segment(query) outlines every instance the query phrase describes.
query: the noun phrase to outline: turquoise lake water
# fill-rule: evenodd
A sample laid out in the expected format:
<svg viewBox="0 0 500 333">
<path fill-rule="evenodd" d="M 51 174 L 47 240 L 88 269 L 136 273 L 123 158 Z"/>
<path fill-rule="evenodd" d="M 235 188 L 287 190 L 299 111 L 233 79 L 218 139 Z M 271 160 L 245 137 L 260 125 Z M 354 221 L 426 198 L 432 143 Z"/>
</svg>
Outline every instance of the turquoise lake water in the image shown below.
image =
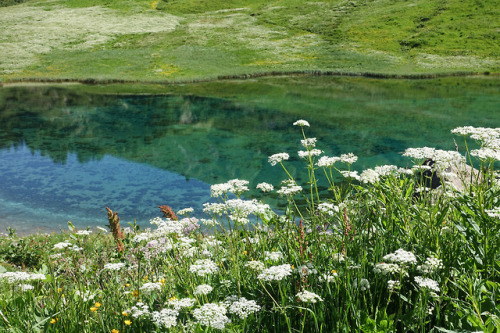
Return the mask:
<svg viewBox="0 0 500 333">
<path fill-rule="evenodd" d="M 252 187 L 263 181 L 277 185 L 286 177 L 279 167 L 271 167 L 267 161 L 269 155 L 287 151 L 292 157 L 287 166 L 300 182 L 305 180 L 305 164 L 300 161 L 296 152 L 300 149 L 301 130 L 291 125 L 296 119 L 309 120 L 308 136 L 318 138 L 317 147 L 331 157 L 350 152 L 360 156 L 354 170 L 386 164 L 411 165 L 401 154 L 406 148 L 427 146 L 445 149 L 455 149 L 450 129 L 460 126 L 500 127 L 500 81 L 492 79 L 473 79 L 409 82 L 400 82 L 364 79 L 304 78 L 299 80 L 277 79 L 231 83 L 231 91 L 202 97 L 190 94 L 143 96 L 116 96 L 97 94 L 80 94 L 68 88 L 55 87 L 7 88 L 0 89 L 0 233 L 10 226 L 22 233 L 66 229 L 68 219 L 79 228 L 107 225 L 105 206 L 118 211 L 123 225 L 135 221 L 147 228 L 149 219 L 160 215 L 158 205 L 168 204 L 175 210 L 193 206 L 198 217 L 203 217 L 202 204 L 210 200 L 210 185 L 236 178 L 249 180 Z M 270 203 L 279 210 L 283 202 L 276 196 L 271 196 Z M 259 197 L 258 191 L 251 191 L 246 198 Z M 461 138 L 455 137 L 459 146 L 463 146 Z"/>
</svg>

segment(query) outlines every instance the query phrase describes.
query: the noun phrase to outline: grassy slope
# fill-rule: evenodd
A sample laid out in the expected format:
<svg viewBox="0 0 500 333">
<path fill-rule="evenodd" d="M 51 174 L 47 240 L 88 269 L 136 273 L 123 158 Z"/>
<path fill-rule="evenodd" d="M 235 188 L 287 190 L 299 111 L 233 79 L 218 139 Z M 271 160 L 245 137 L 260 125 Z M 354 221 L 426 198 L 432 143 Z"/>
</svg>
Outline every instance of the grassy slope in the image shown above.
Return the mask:
<svg viewBox="0 0 500 333">
<path fill-rule="evenodd" d="M 343 1 L 335 0 L 314 1 L 294 0 L 233 0 L 221 1 L 189 0 L 108 2 L 103 0 L 34 0 L 18 5 L 0 8 L 0 29 L 4 31 L 0 46 L 6 52 L 0 52 L 0 80 L 6 81 L 26 78 L 103 79 L 116 79 L 153 81 L 213 78 L 218 76 L 273 71 L 317 70 L 390 73 L 428 73 L 461 71 L 500 72 L 500 5 L 498 0 L 477 1 L 449 0 L 378 1 L 360 0 Z"/>
</svg>

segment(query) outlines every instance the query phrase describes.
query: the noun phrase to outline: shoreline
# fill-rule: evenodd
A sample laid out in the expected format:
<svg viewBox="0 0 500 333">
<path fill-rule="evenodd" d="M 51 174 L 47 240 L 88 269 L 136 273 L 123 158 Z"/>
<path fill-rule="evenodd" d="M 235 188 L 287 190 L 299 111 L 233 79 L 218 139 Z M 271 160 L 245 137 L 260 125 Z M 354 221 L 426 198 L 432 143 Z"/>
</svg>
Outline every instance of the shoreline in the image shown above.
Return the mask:
<svg viewBox="0 0 500 333">
<path fill-rule="evenodd" d="M 89 85 L 128 84 L 163 85 L 167 86 L 172 85 L 181 85 L 236 80 L 242 80 L 258 78 L 275 77 L 310 77 L 319 76 L 342 77 L 359 77 L 379 79 L 412 80 L 432 79 L 452 77 L 500 77 L 500 73 L 464 71 L 440 73 L 402 74 L 393 74 L 373 72 L 352 72 L 332 71 L 309 70 L 305 71 L 283 71 L 261 72 L 248 74 L 223 75 L 212 78 L 208 78 L 170 81 L 166 80 L 157 81 L 137 80 L 109 79 L 95 79 L 91 78 L 81 79 L 45 78 L 34 79 L 30 78 L 17 79 L 6 81 L 0 81 L 0 87 L 9 87 L 35 85 L 57 84 L 78 85 L 78 84 Z"/>
</svg>

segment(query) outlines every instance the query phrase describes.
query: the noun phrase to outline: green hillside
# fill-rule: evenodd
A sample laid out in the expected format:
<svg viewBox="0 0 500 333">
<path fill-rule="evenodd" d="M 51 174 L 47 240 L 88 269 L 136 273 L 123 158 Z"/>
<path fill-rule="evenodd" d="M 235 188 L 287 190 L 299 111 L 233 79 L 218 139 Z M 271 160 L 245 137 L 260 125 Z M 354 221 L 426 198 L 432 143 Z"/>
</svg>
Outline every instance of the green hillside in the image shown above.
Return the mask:
<svg viewBox="0 0 500 333">
<path fill-rule="evenodd" d="M 24 79 L 75 79 L 163 81 L 179 81 L 215 78 L 221 76 L 273 72 L 308 71 L 332 71 L 361 73 L 402 74 L 468 72 L 500 72 L 500 1 L 428 0 L 401 1 L 391 0 L 329 0 L 321 1 L 287 0 L 226 0 L 109 1 L 105 0 L 33 0 L 22 3 L 18 0 L 2 0 L 0 10 L 0 51 L 0 81 L 10 81 Z"/>
</svg>

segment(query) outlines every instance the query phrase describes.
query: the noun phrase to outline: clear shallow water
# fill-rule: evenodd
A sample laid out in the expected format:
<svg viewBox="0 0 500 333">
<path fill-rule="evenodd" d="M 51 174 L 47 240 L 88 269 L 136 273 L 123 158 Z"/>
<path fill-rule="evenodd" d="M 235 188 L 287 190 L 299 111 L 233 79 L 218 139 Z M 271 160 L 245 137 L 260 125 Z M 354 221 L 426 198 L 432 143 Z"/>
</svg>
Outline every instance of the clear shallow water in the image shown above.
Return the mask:
<svg viewBox="0 0 500 333">
<path fill-rule="evenodd" d="M 168 204 L 176 210 L 192 206 L 200 217 L 203 203 L 210 200 L 209 185 L 237 178 L 249 180 L 252 187 L 263 180 L 278 185 L 285 176 L 280 168 L 270 166 L 266 160 L 269 155 L 280 152 L 290 152 L 289 170 L 300 180 L 306 172 L 295 151 L 300 150 L 300 130 L 291 125 L 296 119 L 305 118 L 312 124 L 307 135 L 318 138 L 318 147 L 331 156 L 352 151 L 360 157 L 354 168 L 360 170 L 382 164 L 394 164 L 405 166 L 411 163 L 399 154 L 409 147 L 430 146 L 445 149 L 454 149 L 453 137 L 449 131 L 453 128 L 466 125 L 500 127 L 500 96 L 497 81 L 486 80 L 484 86 L 479 85 L 477 80 L 470 83 L 448 81 L 441 84 L 403 81 L 399 85 L 386 81 L 312 78 L 309 82 L 279 79 L 234 83 L 230 87 L 232 95 L 222 94 L 223 98 L 182 95 L 156 96 L 112 96 L 85 94 L 61 88 L 12 88 L 0 90 L 0 230 L 12 226 L 22 232 L 64 229 L 69 219 L 78 227 L 107 225 L 105 206 L 118 211 L 124 224 L 135 221 L 147 227 L 149 219 L 159 215 L 158 205 Z M 275 196 L 269 201 L 277 209 L 282 203 Z M 246 197 L 259 196 L 255 190 Z"/>
</svg>

